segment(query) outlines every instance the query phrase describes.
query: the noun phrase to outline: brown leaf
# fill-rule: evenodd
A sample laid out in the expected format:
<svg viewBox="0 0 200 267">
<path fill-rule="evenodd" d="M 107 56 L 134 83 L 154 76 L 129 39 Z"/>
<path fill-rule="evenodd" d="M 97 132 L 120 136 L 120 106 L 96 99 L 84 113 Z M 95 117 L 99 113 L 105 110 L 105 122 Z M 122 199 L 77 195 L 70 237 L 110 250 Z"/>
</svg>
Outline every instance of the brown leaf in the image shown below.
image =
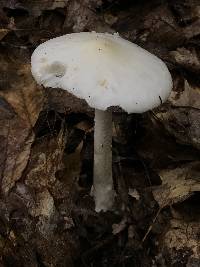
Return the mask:
<svg viewBox="0 0 200 267">
<path fill-rule="evenodd" d="M 113 235 L 117 235 L 118 234 L 122 231 L 127 227 L 127 221 L 128 220 L 124 219 L 119 223 L 117 224 L 113 224 L 112 227 L 112 231 Z"/>
<path fill-rule="evenodd" d="M 200 15 L 198 19 L 199 20 L 197 20 L 193 23 L 187 27 L 183 30 L 183 36 L 184 34 L 186 39 L 190 39 L 196 37 L 200 34 Z"/>
<path fill-rule="evenodd" d="M 186 81 L 188 80 L 184 80 L 183 85 L 181 82 L 181 87 L 179 88 L 179 84 L 175 79 L 174 86 L 174 91 L 171 93 L 168 104 L 169 103 L 174 107 L 172 108 L 168 105 L 162 107 L 156 111 L 156 116 L 163 125 L 168 132 L 176 138 L 177 142 L 188 145 L 191 145 L 196 148 L 200 150 L 200 107 L 199 103 L 200 99 L 200 88 L 196 86 L 193 86 Z"/>
<path fill-rule="evenodd" d="M 70 1 L 68 0 L 44 0 L 42 1 L 22 1 L 22 3 L 20 3 L 20 8 L 22 8 L 30 11 L 33 16 L 37 17 L 41 15 L 43 10 L 53 10 L 57 8 L 64 8 L 67 4 Z"/>
<path fill-rule="evenodd" d="M 70 1 L 68 7 L 68 11 L 64 24 L 64 28 L 69 29 L 67 28 L 72 28 L 73 32 L 79 32 L 87 30 L 91 31 L 93 30 L 101 32 L 115 32 L 104 22 L 99 14 L 95 12 L 95 8 L 96 8 L 102 3 L 98 3 L 98 1 L 96 1 L 90 0 L 86 2 L 78 0 L 74 0 L 76 1 Z"/>
<path fill-rule="evenodd" d="M 140 195 L 136 189 L 129 188 L 128 194 L 133 198 L 136 198 L 134 199 L 138 200 L 140 199 Z"/>
<path fill-rule="evenodd" d="M 15 51 L 10 51 L 10 54 L 4 53 L 0 55 L 1 62 L 0 71 L 6 74 L 5 79 L 6 79 L 2 89 L 0 92 L 1 105 L 0 124 L 0 135 L 2 140 L 1 163 L 0 169 L 2 190 L 5 194 L 10 190 L 15 183 L 20 178 L 29 158 L 30 150 L 34 137 L 33 127 L 42 108 L 44 99 L 43 94 L 40 87 L 37 89 L 31 76 L 30 65 L 26 63 L 23 53 L 21 51 L 21 57 L 15 54 Z"/>
<path fill-rule="evenodd" d="M 199 72 L 200 70 L 200 61 L 198 57 L 197 53 L 195 49 L 190 50 L 183 47 L 181 48 L 177 48 L 177 50 L 169 53 L 173 61 L 174 62 L 183 67 L 186 68 L 191 71 L 192 70 L 196 72 Z"/>
<path fill-rule="evenodd" d="M 49 218 L 50 218 L 55 210 L 54 202 L 53 197 L 52 197 L 47 189 L 44 189 L 44 191 L 40 192 L 39 191 L 36 195 L 36 199 L 35 206 L 30 209 L 30 211 L 31 215 L 35 217 L 39 216 L 43 216 Z"/>
<path fill-rule="evenodd" d="M 196 162 L 192 163 L 189 163 L 179 167 L 172 169 L 168 169 L 162 170 L 158 173 L 162 181 L 162 185 L 154 188 L 153 190 L 153 194 L 155 199 L 158 203 L 160 207 L 164 207 L 184 200 L 190 196 L 194 191 L 200 191 L 200 181 L 199 170 L 200 162 Z"/>
<path fill-rule="evenodd" d="M 3 148 L 1 151 L 0 162 L 2 163 L 0 167 L 1 179 L 1 188 L 4 194 L 8 193 L 15 183 L 21 176 L 25 168 L 30 154 L 30 150 L 32 143 L 34 140 L 34 133 L 27 126 L 23 121 L 17 118 L 15 118 L 10 121 L 4 122 L 6 121 L 1 121 L 0 126 L 0 132 L 3 139 Z"/>
<path fill-rule="evenodd" d="M 156 169 L 163 169 L 167 168 L 170 164 L 177 164 L 183 162 L 189 162 L 199 160 L 199 156 L 195 148 L 188 146 L 182 146 L 181 144 L 177 143 L 175 139 L 170 137 L 167 129 L 168 129 L 166 125 L 169 124 L 169 120 L 160 120 L 160 116 L 151 112 L 149 122 L 145 126 L 145 135 L 141 139 L 137 141 L 137 150 L 140 156 L 147 161 L 151 168 Z M 178 126 L 173 128 L 173 133 L 178 134 Z M 186 135 L 183 137 L 186 138 Z M 151 142 L 148 141 L 151 140 Z"/>
<path fill-rule="evenodd" d="M 90 113 L 92 112 L 92 108 L 90 108 L 86 101 L 78 98 L 69 93 L 65 90 L 57 89 L 47 88 L 48 101 L 47 106 L 48 104 L 47 108 L 56 110 L 57 111 L 63 113 L 77 112 Z"/>
<path fill-rule="evenodd" d="M 29 127 L 33 127 L 38 117 L 40 111 L 43 105 L 44 100 L 44 96 L 42 91 L 41 88 L 37 87 L 36 86 L 35 82 L 34 82 L 30 72 L 30 65 L 22 65 L 20 71 L 18 71 L 19 75 L 17 80 L 12 83 L 11 88 L 13 88 L 13 91 L 12 89 L 7 91 L 0 92 L 0 95 L 9 103 L 22 120 L 26 121 L 27 124 L 29 124 Z"/>
<path fill-rule="evenodd" d="M 197 220 L 197 222 L 193 221 L 185 221 L 183 217 L 182 219 L 171 219 L 169 228 L 165 234 L 162 238 L 163 242 L 163 250 L 168 252 L 170 256 L 170 258 L 174 258 L 174 262 L 176 265 L 176 259 L 178 263 L 178 256 L 179 252 L 182 256 L 184 255 L 184 251 L 189 253 L 188 261 L 190 261 L 190 257 L 191 258 L 199 260 L 200 252 L 199 234 L 200 224 Z M 199 266 L 198 262 L 197 265 L 193 266 Z M 193 265 L 189 264 L 188 267 Z"/>
<path fill-rule="evenodd" d="M 179 143 L 188 145 L 192 145 L 194 147 L 198 149 L 200 149 L 200 110 L 198 109 L 186 109 L 183 107 L 175 109 L 170 109 L 166 112 L 163 112 L 157 113 L 157 116 L 171 135 L 173 135 Z"/>
<path fill-rule="evenodd" d="M 0 29 L 0 41 L 8 34 L 10 30 L 6 29 Z"/>
<path fill-rule="evenodd" d="M 42 138 L 36 142 L 32 149 L 29 163 L 26 170 L 25 175 L 25 183 L 32 188 L 40 190 L 49 186 L 54 183 L 56 179 L 55 176 L 56 171 L 62 168 L 62 161 L 63 153 L 65 145 L 66 137 L 65 132 L 62 128 L 58 136 L 52 137 L 47 136 Z"/>
<path fill-rule="evenodd" d="M 111 26 L 117 22 L 118 18 L 118 17 L 113 15 L 109 13 L 105 13 L 104 15 L 104 19 L 107 24 Z"/>
<path fill-rule="evenodd" d="M 83 146 L 83 141 L 81 141 L 78 146 L 77 146 L 75 151 L 73 153 L 65 154 L 63 159 L 63 163 L 65 168 L 65 175 L 63 176 L 67 177 L 67 181 L 71 182 L 69 183 L 71 184 L 77 176 L 78 177 L 79 177 L 81 166 L 81 153 Z"/>
<path fill-rule="evenodd" d="M 187 80 L 184 80 L 184 86 L 183 91 L 179 92 L 173 91 L 169 99 L 173 106 L 180 107 L 188 107 L 193 108 L 200 109 L 200 87 L 190 85 Z"/>
<path fill-rule="evenodd" d="M 93 132 L 93 125 L 90 125 L 92 124 L 88 121 L 84 120 L 80 122 L 75 125 L 74 127 L 81 130 L 85 131 L 87 133 L 91 132 L 92 130 Z"/>
</svg>

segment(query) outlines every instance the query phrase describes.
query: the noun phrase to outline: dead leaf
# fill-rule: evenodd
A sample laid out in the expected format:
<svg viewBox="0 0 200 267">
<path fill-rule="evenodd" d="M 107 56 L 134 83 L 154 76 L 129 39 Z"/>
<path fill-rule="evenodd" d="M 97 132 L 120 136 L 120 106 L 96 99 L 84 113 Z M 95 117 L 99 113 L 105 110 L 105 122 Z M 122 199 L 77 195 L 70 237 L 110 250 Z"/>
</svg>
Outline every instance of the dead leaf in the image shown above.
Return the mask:
<svg viewBox="0 0 200 267">
<path fill-rule="evenodd" d="M 173 91 L 169 99 L 173 106 L 178 107 L 188 107 L 193 108 L 200 109 L 200 87 L 190 85 L 186 79 L 184 81 L 184 86 L 183 91 L 179 92 Z"/>
<path fill-rule="evenodd" d="M 66 90 L 47 88 L 47 91 L 46 89 L 48 99 L 47 106 L 46 108 L 55 110 L 58 112 L 67 114 L 73 112 L 93 113 L 92 112 L 92 108 L 90 108 L 86 101 L 78 98 L 67 92 Z"/>
<path fill-rule="evenodd" d="M 176 51 L 172 51 L 168 54 L 170 55 L 173 62 L 185 68 L 186 68 L 191 71 L 192 70 L 196 72 L 199 72 L 200 70 L 200 63 L 199 58 L 197 52 L 194 48 L 189 50 L 183 47 L 179 48 L 178 47 Z"/>
<path fill-rule="evenodd" d="M 192 194 L 196 191 L 200 191 L 200 181 L 199 170 L 200 162 L 192 162 L 194 163 L 189 163 L 176 168 L 170 169 L 160 170 L 159 175 L 162 181 L 162 185 L 158 186 L 153 189 L 153 195 L 155 199 L 158 203 L 161 208 L 175 203 L 180 202 L 188 198 Z"/>
<path fill-rule="evenodd" d="M 113 235 L 116 235 L 123 231 L 127 226 L 127 221 L 128 220 L 124 219 L 119 223 L 117 224 L 113 224 L 112 227 L 112 231 Z"/>
<path fill-rule="evenodd" d="M 99 14 L 95 12 L 95 8 L 98 8 L 101 3 L 98 3 L 99 1 L 88 0 L 87 3 L 83 3 L 85 2 L 83 1 L 75 0 L 77 1 L 69 1 L 68 8 L 68 13 L 65 20 L 64 24 L 64 28 L 69 28 L 69 27 L 73 29 L 73 32 L 78 32 L 85 31 L 85 29 L 91 31 L 93 30 L 101 32 L 113 32 L 115 31 L 110 28 L 110 26 L 106 24 Z"/>
<path fill-rule="evenodd" d="M 0 123 L 0 132 L 4 139 L 3 140 L 4 147 L 1 151 L 1 164 L 0 168 L 1 176 L 1 188 L 4 194 L 7 194 L 12 187 L 13 187 L 15 183 L 21 176 L 29 158 L 31 145 L 34 140 L 34 133 L 28 128 L 26 124 L 24 124 L 22 120 L 15 118 L 8 122 Z"/>
<path fill-rule="evenodd" d="M 65 173 L 67 173 L 63 176 L 68 178 L 67 179 L 66 182 L 69 181 L 71 185 L 72 182 L 73 184 L 74 179 L 79 177 L 81 168 L 81 153 L 83 146 L 83 141 L 81 141 L 73 153 L 65 154 L 63 158 L 63 165 L 65 169 Z"/>
<path fill-rule="evenodd" d="M 62 161 L 66 138 L 66 132 L 62 128 L 58 136 L 51 137 L 47 136 L 43 137 L 36 142 L 32 149 L 30 158 L 25 174 L 25 184 L 33 188 L 40 190 L 49 186 L 54 183 L 56 179 L 55 176 L 56 171 L 62 168 Z"/>
<path fill-rule="evenodd" d="M 67 230 L 72 228 L 76 226 L 75 225 L 72 218 L 70 217 L 65 216 L 63 217 L 64 221 L 65 229 L 67 229 Z"/>
<path fill-rule="evenodd" d="M 6 29 L 0 29 L 0 41 L 8 34 L 10 30 Z"/>
<path fill-rule="evenodd" d="M 200 150 L 200 107 L 199 103 L 200 99 L 200 87 L 192 85 L 185 79 L 179 77 L 178 79 L 175 79 L 174 86 L 174 90 L 172 91 L 168 101 L 169 105 L 164 105 L 159 109 L 155 112 L 156 116 L 163 125 L 166 130 L 172 135 L 176 138 L 177 142 L 182 144 L 191 145 L 196 148 Z"/>
<path fill-rule="evenodd" d="M 0 53 L 0 59 L 2 63 L 0 67 L 0 71 L 6 74 L 6 87 L 1 88 L 0 94 L 1 104 L 4 104 L 1 106 L 0 123 L 0 135 L 2 139 L 1 164 L 0 168 L 1 178 L 1 184 L 3 193 L 7 193 L 21 176 L 25 168 L 29 158 L 31 146 L 34 140 L 34 136 L 33 127 L 43 106 L 44 98 L 41 88 L 36 88 L 35 83 L 31 75 L 30 68 L 30 64 L 26 64 L 25 55 L 21 52 L 21 57 L 19 60 L 19 56 L 16 51 L 11 50 L 9 55 L 6 53 Z"/>
<path fill-rule="evenodd" d="M 117 22 L 118 18 L 118 17 L 113 15 L 110 13 L 105 13 L 104 15 L 104 19 L 107 24 L 111 26 Z"/>
<path fill-rule="evenodd" d="M 42 88 L 38 87 L 32 77 L 30 69 L 30 64 L 22 64 L 17 71 L 18 76 L 17 76 L 15 81 L 12 81 L 12 84 L 10 84 L 10 90 L 7 90 L 0 92 L 0 96 L 4 97 L 4 98 L 12 107 L 22 120 L 26 121 L 27 124 L 30 124 L 29 127 L 33 127 L 38 117 L 39 113 L 43 106 L 44 100 L 45 98 L 43 93 Z M 6 82 L 9 83 L 9 80 Z"/>
<path fill-rule="evenodd" d="M 74 127 L 78 129 L 82 130 L 87 133 L 91 132 L 92 130 L 93 132 L 93 125 L 88 121 L 84 120 L 80 122 L 75 125 Z"/>
<path fill-rule="evenodd" d="M 49 218 L 50 218 L 55 210 L 54 202 L 53 197 L 52 197 L 47 189 L 43 189 L 45 190 L 41 192 L 38 192 L 36 195 L 35 206 L 33 207 L 29 210 L 32 216 L 36 217 L 39 216 L 43 216 Z"/>
<path fill-rule="evenodd" d="M 178 258 L 178 254 L 184 255 L 184 251 L 189 253 L 189 257 L 187 258 L 192 258 L 199 259 L 200 255 L 200 246 L 199 239 L 198 235 L 199 235 L 200 224 L 197 220 L 197 222 L 190 222 L 184 221 L 184 218 L 178 220 L 176 219 L 171 219 L 169 228 L 165 234 L 162 238 L 162 242 L 163 250 L 168 252 L 169 253 L 171 258 Z"/>
<path fill-rule="evenodd" d="M 153 169 L 164 169 L 173 164 L 178 164 L 184 162 L 188 162 L 195 161 L 199 160 L 199 156 L 195 148 L 191 146 L 184 146 L 176 142 L 175 138 L 171 138 L 168 131 L 166 129 L 166 125 L 170 122 L 167 120 L 161 120 L 154 112 L 149 114 L 149 119 L 148 124 L 145 125 L 145 135 L 141 139 L 137 141 L 137 150 L 139 154 L 144 160 L 148 162 L 149 166 Z M 173 131 L 177 134 L 178 132 L 178 127 L 174 126 Z M 186 138 L 185 134 L 183 138 Z M 148 141 L 151 140 L 151 142 Z"/>
<path fill-rule="evenodd" d="M 190 39 L 196 37 L 200 34 L 200 16 L 196 21 L 187 27 L 183 30 L 183 34 L 185 35 L 186 39 Z"/>
<path fill-rule="evenodd" d="M 43 10 L 53 10 L 57 8 L 64 8 L 67 4 L 70 1 L 68 0 L 47 0 L 49 1 L 43 0 L 45 1 L 22 1 L 22 3 L 18 3 L 18 8 L 22 8 L 26 10 L 30 10 L 28 11 L 32 13 L 30 14 L 36 17 L 40 16 Z"/>
<path fill-rule="evenodd" d="M 180 107 L 178 108 L 173 109 L 169 109 L 166 111 L 161 111 L 156 113 L 156 115 L 170 134 L 175 137 L 177 142 L 182 144 L 191 145 L 196 148 L 200 150 L 200 109 L 185 109 L 184 107 Z"/>
<path fill-rule="evenodd" d="M 128 194 L 132 197 L 136 199 L 137 200 L 141 199 L 140 198 L 140 195 L 136 189 L 129 188 Z"/>
</svg>

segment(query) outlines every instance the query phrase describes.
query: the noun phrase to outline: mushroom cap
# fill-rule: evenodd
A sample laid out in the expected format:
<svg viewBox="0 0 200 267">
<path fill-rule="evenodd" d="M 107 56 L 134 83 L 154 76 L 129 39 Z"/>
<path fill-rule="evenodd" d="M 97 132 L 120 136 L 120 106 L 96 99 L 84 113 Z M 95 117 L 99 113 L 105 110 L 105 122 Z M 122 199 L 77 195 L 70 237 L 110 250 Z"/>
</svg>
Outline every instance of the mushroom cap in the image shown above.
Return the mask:
<svg viewBox="0 0 200 267">
<path fill-rule="evenodd" d="M 157 57 L 137 45 L 130 42 L 122 38 L 117 34 L 100 33 L 90 32 L 83 32 L 79 33 L 74 33 L 55 38 L 43 43 L 36 48 L 31 59 L 32 73 L 37 82 L 47 87 L 57 88 L 61 88 L 84 100 L 93 108 L 104 110 L 113 106 L 118 106 L 129 113 L 142 113 L 159 105 L 167 99 L 172 89 L 172 78 L 164 62 Z"/>
</svg>

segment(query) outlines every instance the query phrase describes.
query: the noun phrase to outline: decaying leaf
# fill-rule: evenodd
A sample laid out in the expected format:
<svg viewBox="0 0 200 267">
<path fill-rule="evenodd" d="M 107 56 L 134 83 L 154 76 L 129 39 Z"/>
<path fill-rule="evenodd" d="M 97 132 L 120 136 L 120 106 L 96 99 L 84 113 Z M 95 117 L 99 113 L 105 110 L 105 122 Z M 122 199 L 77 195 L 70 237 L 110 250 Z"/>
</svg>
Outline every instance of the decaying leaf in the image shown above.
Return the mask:
<svg viewBox="0 0 200 267">
<path fill-rule="evenodd" d="M 122 231 L 127 227 L 127 221 L 128 220 L 124 219 L 119 223 L 117 224 L 113 224 L 112 227 L 112 231 L 113 235 L 117 235 L 118 234 Z"/>
<path fill-rule="evenodd" d="M 140 199 L 140 195 L 138 191 L 135 189 L 129 188 L 128 194 L 133 198 L 136 198 L 134 199 L 139 200 Z"/>
<path fill-rule="evenodd" d="M 49 109 L 53 109 L 61 113 L 65 113 L 67 114 L 71 112 L 77 112 L 90 113 L 93 111 L 92 110 L 88 105 L 85 100 L 80 99 L 67 92 L 66 90 L 62 90 L 58 89 L 47 88 L 48 103 L 47 104 Z"/>
<path fill-rule="evenodd" d="M 183 30 L 183 33 L 187 39 L 193 38 L 199 35 L 200 33 L 200 15 L 197 20 L 193 23 L 187 27 Z"/>
<path fill-rule="evenodd" d="M 105 32 L 113 32 L 109 25 L 106 24 L 101 18 L 95 11 L 95 8 L 97 8 L 101 5 L 101 1 L 97 1 L 89 0 L 85 4 L 84 1 L 76 0 L 74 1 L 69 1 L 68 9 L 68 13 L 67 15 L 63 26 L 65 28 L 70 26 L 73 30 L 75 32 L 80 32 L 86 30 L 84 29 L 88 29 L 91 31 L 93 30 Z"/>
<path fill-rule="evenodd" d="M 64 218 L 65 229 L 70 229 L 74 227 L 75 226 L 73 221 L 71 217 L 64 216 L 63 220 Z"/>
<path fill-rule="evenodd" d="M 40 189 L 40 190 L 49 186 L 55 182 L 55 175 L 56 171 L 62 168 L 62 160 L 64 148 L 65 147 L 66 135 L 65 131 L 62 128 L 59 135 L 51 138 L 47 137 L 42 138 L 34 145 L 32 150 L 30 160 L 26 169 L 26 176 L 25 183 L 31 187 L 31 188 Z"/>
<path fill-rule="evenodd" d="M 160 170 L 159 175 L 162 181 L 162 185 L 158 186 L 153 189 L 153 195 L 155 199 L 158 203 L 160 207 L 164 207 L 184 200 L 190 196 L 196 191 L 200 191 L 200 180 L 199 171 L 200 162 L 192 162 L 194 163 L 189 163 L 176 168 L 170 169 Z"/>
<path fill-rule="evenodd" d="M 173 61 L 179 65 L 185 68 L 187 68 L 191 71 L 192 70 L 198 72 L 200 71 L 200 62 L 198 56 L 198 55 L 195 49 L 191 50 L 187 49 L 183 47 L 181 48 L 179 48 L 175 51 L 170 52 L 170 56 L 171 56 Z"/>
<path fill-rule="evenodd" d="M 117 16 L 115 16 L 109 13 L 105 13 L 104 15 L 104 19 L 107 24 L 111 26 L 116 23 L 118 19 Z"/>
<path fill-rule="evenodd" d="M 8 29 L 0 29 L 0 41 L 7 35 L 10 30 Z"/>
<path fill-rule="evenodd" d="M 31 145 L 34 140 L 34 134 L 31 130 L 26 127 L 28 126 L 21 121 L 23 120 L 13 119 L 10 122 L 0 125 L 0 131 L 2 135 L 3 140 L 3 149 L 1 153 L 1 167 L 0 165 L 1 171 L 1 188 L 3 193 L 8 193 L 15 183 L 21 176 L 29 158 Z M 1 129 L 5 127 L 5 131 Z M 16 136 L 18 137 L 16 140 Z"/>
<path fill-rule="evenodd" d="M 55 210 L 54 202 L 53 197 L 52 197 L 47 189 L 43 190 L 45 191 L 39 192 L 38 192 L 37 196 L 36 194 L 36 198 L 35 207 L 32 207 L 32 209 L 30 209 L 31 213 L 31 215 L 35 217 L 39 216 L 43 216 L 49 218 L 50 218 Z"/>
<path fill-rule="evenodd" d="M 83 145 L 83 141 L 81 141 L 73 153 L 65 154 L 63 159 L 63 163 L 65 168 L 66 175 L 64 176 L 67 176 L 69 181 L 71 180 L 73 183 L 74 178 L 78 178 L 80 173 L 81 163 L 81 152 Z"/>
<path fill-rule="evenodd" d="M 35 84 L 30 74 L 30 65 L 25 63 L 27 62 L 23 56 L 20 60 L 15 52 L 10 51 L 10 56 L 6 53 L 0 56 L 1 63 L 0 70 L 2 73 L 6 73 L 5 80 L 6 78 L 6 88 L 2 82 L 1 86 L 0 97 L 2 105 L 1 104 L 0 125 L 1 147 L 2 147 L 1 154 L 1 164 L 0 168 L 1 178 L 1 184 L 3 193 L 7 193 L 12 188 L 16 181 L 20 178 L 29 158 L 30 150 L 32 143 L 34 140 L 34 134 L 33 127 L 43 106 L 44 98 L 41 88 L 36 89 Z"/>
<path fill-rule="evenodd" d="M 172 104 L 173 106 L 178 107 L 186 107 L 191 108 L 200 109 L 200 87 L 190 85 L 187 80 L 184 80 L 184 84 L 183 91 L 179 92 L 173 91 L 171 95 L 169 100 Z"/>
<path fill-rule="evenodd" d="M 170 96 L 169 101 L 173 108 L 168 107 L 161 109 L 156 112 L 156 115 L 163 124 L 166 129 L 174 136 L 179 143 L 187 144 L 191 144 L 194 148 L 200 149 L 200 110 L 199 108 L 200 90 L 198 86 L 194 86 L 190 85 L 186 79 L 183 84 L 182 90 L 173 91 Z"/>
<path fill-rule="evenodd" d="M 144 19 L 144 26 L 148 34 L 144 39 L 144 36 L 142 40 L 147 41 L 153 41 L 156 39 L 161 43 L 165 42 L 169 35 L 171 39 L 170 42 L 173 43 L 180 40 L 182 38 L 180 33 L 180 29 L 176 22 L 174 17 L 171 12 L 168 6 L 165 3 L 165 5 L 158 7 L 154 9 L 149 13 L 148 13 Z"/>
<path fill-rule="evenodd" d="M 200 149 L 200 110 L 198 109 L 193 109 L 185 110 L 185 108 L 179 108 L 177 109 L 172 109 L 166 113 L 160 113 L 159 116 L 168 132 L 174 136 L 179 143 L 187 145 L 189 144 L 198 149 Z"/>
<path fill-rule="evenodd" d="M 27 1 L 21 0 L 23 1 L 14 0 L 10 1 L 4 0 L 2 0 L 2 5 L 12 9 L 15 9 L 28 10 L 33 14 L 31 15 L 37 16 L 41 15 L 42 11 L 45 10 L 53 10 L 57 8 L 64 8 L 69 0 L 52 0 L 36 1 L 38 0 Z"/>
<path fill-rule="evenodd" d="M 89 121 L 84 120 L 80 122 L 75 125 L 75 128 L 82 130 L 87 133 L 91 132 L 92 130 L 93 132 L 93 125 L 90 124 L 92 123 L 87 122 Z"/>
<path fill-rule="evenodd" d="M 198 264 L 193 266 L 199 266 L 200 260 L 199 262 L 200 256 L 200 248 L 199 235 L 200 223 L 191 221 L 188 222 L 183 219 L 171 219 L 169 228 L 168 230 L 162 238 L 162 243 L 163 249 L 170 259 L 170 261 L 173 260 L 176 267 L 177 262 L 181 262 L 181 257 L 187 265 L 188 262 L 188 267 L 194 265 L 190 265 L 189 262 L 194 261 Z"/>
</svg>

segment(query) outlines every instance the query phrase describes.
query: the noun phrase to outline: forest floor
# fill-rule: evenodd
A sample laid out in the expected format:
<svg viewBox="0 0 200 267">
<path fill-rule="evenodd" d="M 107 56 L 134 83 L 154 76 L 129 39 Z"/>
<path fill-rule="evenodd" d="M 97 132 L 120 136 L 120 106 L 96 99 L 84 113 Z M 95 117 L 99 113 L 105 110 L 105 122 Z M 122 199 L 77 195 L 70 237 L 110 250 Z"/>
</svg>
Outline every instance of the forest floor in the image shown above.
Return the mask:
<svg viewBox="0 0 200 267">
<path fill-rule="evenodd" d="M 0 191 L 0 267 L 152 267 L 200 267 L 200 96 L 200 4 L 198 0 L 76 0 L 0 0 Z M 63 90 L 39 87 L 31 76 L 30 65 L 31 54 L 40 43 L 63 34 L 81 31 L 117 32 L 123 37 L 141 46 L 161 58 L 167 65 L 173 77 L 173 90 L 168 101 L 160 107 L 142 115 L 113 113 L 113 173 L 116 193 L 116 205 L 114 210 L 106 213 L 95 213 L 94 202 L 90 194 L 93 180 L 93 135 L 94 113 L 88 106 Z"/>
</svg>

